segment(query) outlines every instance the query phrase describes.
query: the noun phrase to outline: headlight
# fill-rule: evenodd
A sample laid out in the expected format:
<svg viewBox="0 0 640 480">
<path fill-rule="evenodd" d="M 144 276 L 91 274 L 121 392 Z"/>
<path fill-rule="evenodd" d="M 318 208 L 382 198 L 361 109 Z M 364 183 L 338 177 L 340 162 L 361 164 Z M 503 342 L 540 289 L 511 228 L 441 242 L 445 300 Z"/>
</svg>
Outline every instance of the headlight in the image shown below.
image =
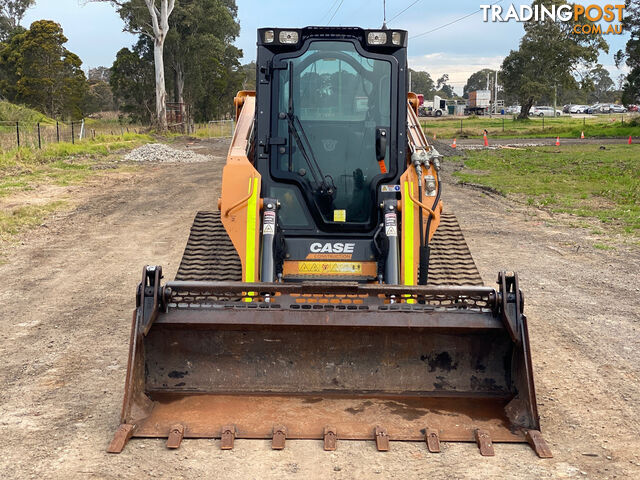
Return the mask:
<svg viewBox="0 0 640 480">
<path fill-rule="evenodd" d="M 272 30 L 268 30 L 264 32 L 264 43 L 273 43 L 275 38 L 274 31 Z"/>
<path fill-rule="evenodd" d="M 296 31 L 281 31 L 279 34 L 279 39 L 280 43 L 287 44 L 294 44 L 298 43 L 298 37 L 299 39 L 298 32 Z"/>
<path fill-rule="evenodd" d="M 395 45 L 400 45 L 401 43 L 401 33 L 399 32 L 393 32 L 392 35 L 392 43 Z"/>
<path fill-rule="evenodd" d="M 384 32 L 369 32 L 367 40 L 370 45 L 382 45 L 387 43 L 387 34 Z"/>
</svg>

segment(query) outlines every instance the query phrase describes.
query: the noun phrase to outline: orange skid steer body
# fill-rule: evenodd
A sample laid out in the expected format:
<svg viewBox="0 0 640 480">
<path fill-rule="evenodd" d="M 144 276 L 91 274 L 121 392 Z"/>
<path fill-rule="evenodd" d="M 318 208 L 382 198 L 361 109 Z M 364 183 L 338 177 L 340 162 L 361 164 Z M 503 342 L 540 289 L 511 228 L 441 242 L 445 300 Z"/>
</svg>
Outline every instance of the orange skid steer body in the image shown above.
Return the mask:
<svg viewBox="0 0 640 480">
<path fill-rule="evenodd" d="M 375 440 L 379 451 L 389 450 L 391 441 L 423 441 L 430 452 L 439 452 L 441 441 L 476 442 L 482 455 L 494 455 L 494 442 L 528 442 L 540 457 L 552 456 L 540 433 L 524 304 L 516 274 L 499 273 L 496 287 L 484 286 L 455 217 L 442 208 L 439 153 L 427 142 L 417 119 L 417 96 L 408 92 L 405 30 L 366 30 L 355 27 L 307 27 L 299 29 L 264 28 L 258 31 L 257 92 L 240 92 L 235 100 L 237 125 L 223 173 L 219 211 L 197 213 L 175 281 L 163 282 L 162 267 L 144 267 L 133 320 L 121 423 L 107 451 L 119 453 L 131 437 L 166 437 L 168 448 L 178 448 L 183 438 L 219 438 L 223 449 L 233 448 L 234 439 L 271 439 L 273 448 L 284 449 L 286 439 L 321 439 L 326 450 L 338 448 L 339 440 Z"/>
</svg>

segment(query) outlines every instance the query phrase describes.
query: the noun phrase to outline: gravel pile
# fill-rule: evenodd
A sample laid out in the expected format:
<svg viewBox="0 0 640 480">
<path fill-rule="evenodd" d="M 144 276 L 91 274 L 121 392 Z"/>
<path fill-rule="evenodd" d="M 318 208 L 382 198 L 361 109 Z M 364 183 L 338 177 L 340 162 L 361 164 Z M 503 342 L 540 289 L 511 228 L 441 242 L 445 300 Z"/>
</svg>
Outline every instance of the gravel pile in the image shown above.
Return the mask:
<svg viewBox="0 0 640 480">
<path fill-rule="evenodd" d="M 150 162 L 173 163 L 194 163 L 212 161 L 211 157 L 188 151 L 176 149 L 164 144 L 147 144 L 133 150 L 124 156 L 123 160 L 133 162 Z"/>
<path fill-rule="evenodd" d="M 454 149 L 448 144 L 444 142 L 437 140 L 432 140 L 428 139 L 429 144 L 433 145 L 440 154 L 445 157 L 460 156 L 464 155 L 458 148 Z"/>
</svg>

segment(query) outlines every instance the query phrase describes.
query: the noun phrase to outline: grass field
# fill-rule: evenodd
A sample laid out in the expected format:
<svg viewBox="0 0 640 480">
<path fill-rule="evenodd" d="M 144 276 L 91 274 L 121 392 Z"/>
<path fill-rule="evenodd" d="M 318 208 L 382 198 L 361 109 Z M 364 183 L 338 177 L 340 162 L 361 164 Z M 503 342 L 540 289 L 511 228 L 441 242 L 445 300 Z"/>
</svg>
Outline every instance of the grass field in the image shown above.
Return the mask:
<svg viewBox="0 0 640 480">
<path fill-rule="evenodd" d="M 154 140 L 151 136 L 129 133 L 122 135 L 109 135 L 97 136 L 95 140 L 87 140 L 80 143 L 57 143 L 46 146 L 41 150 L 24 147 L 6 152 L 0 154 L 0 200 L 15 193 L 33 190 L 40 185 L 50 185 L 65 186 L 79 183 L 103 171 L 99 166 L 107 161 L 110 154 L 125 149 L 130 149 Z M 17 233 L 40 223 L 47 215 L 66 207 L 66 201 L 54 201 L 42 204 L 0 208 L 0 240 L 6 240 Z"/>
<path fill-rule="evenodd" d="M 581 217 L 591 217 L 633 236 L 640 236 L 640 145 L 611 145 L 602 150 L 596 144 L 564 147 L 541 147 L 518 150 L 499 149 L 467 152 L 464 169 L 454 174 L 462 181 L 490 187 L 505 195 L 513 195 L 530 204 L 556 212 L 568 213 Z"/>
<path fill-rule="evenodd" d="M 438 138 L 474 138 L 481 137 L 485 128 L 491 138 L 533 138 L 550 137 L 579 138 L 582 132 L 588 137 L 617 137 L 640 136 L 640 116 L 633 114 L 619 115 L 592 115 L 579 118 L 564 116 L 557 118 L 544 118 L 536 117 L 525 120 L 516 120 L 511 116 L 503 116 L 490 118 L 486 116 L 430 118 L 421 118 L 421 123 L 428 137 L 432 138 L 435 133 Z"/>
<path fill-rule="evenodd" d="M 133 148 L 154 140 L 149 135 L 125 134 L 124 135 L 100 136 L 93 140 L 75 144 L 67 143 L 52 144 L 40 150 L 28 148 L 19 148 L 0 154 L 0 197 L 6 196 L 17 190 L 29 189 L 32 184 L 50 181 L 60 185 L 65 185 L 77 182 L 90 175 L 92 167 L 99 159 L 119 150 Z"/>
</svg>

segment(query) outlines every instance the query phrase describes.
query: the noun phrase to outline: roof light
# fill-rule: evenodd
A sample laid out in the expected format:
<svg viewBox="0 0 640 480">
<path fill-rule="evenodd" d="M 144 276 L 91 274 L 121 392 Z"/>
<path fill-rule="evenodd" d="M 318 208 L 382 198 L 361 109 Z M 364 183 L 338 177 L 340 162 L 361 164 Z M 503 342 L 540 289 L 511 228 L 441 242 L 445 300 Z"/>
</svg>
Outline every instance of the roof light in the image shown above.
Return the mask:
<svg viewBox="0 0 640 480">
<path fill-rule="evenodd" d="M 386 44 L 387 40 L 387 34 L 384 32 L 369 32 L 367 39 L 368 43 L 372 45 L 381 45 Z"/>
<path fill-rule="evenodd" d="M 264 43 L 273 43 L 275 38 L 274 31 L 272 30 L 268 30 L 264 32 Z"/>
<path fill-rule="evenodd" d="M 279 34 L 279 39 L 280 43 L 287 44 L 294 44 L 298 43 L 298 40 L 299 36 L 297 31 L 281 31 Z"/>
<path fill-rule="evenodd" d="M 395 45 L 400 45 L 401 43 L 401 33 L 399 32 L 393 32 L 392 35 L 392 43 Z"/>
</svg>

